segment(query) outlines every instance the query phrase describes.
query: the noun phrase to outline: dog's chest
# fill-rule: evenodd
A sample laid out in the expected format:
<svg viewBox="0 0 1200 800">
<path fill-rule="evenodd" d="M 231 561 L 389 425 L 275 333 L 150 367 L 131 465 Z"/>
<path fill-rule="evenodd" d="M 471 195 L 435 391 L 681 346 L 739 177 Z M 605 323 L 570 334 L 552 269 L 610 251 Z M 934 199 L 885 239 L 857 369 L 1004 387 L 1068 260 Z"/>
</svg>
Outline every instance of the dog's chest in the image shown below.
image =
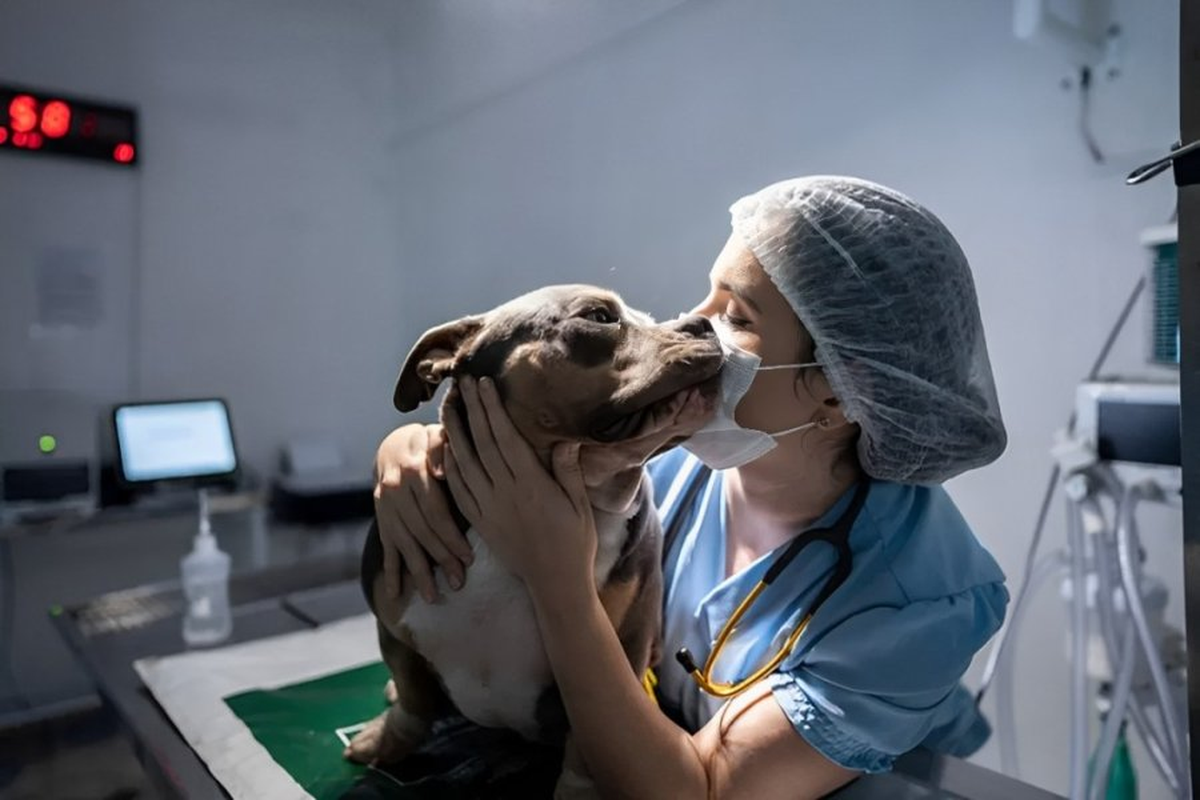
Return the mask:
<svg viewBox="0 0 1200 800">
<path fill-rule="evenodd" d="M 537 703 L 552 679 L 531 599 L 522 581 L 502 566 L 473 529 L 466 534 L 475 554 L 464 588 L 454 592 L 439 575 L 441 602 L 431 605 L 418 600 L 409 603 L 399 622 L 411 633 L 413 647 L 430 663 L 457 708 L 468 718 L 481 725 L 513 729 L 530 739 L 538 738 Z M 625 543 L 627 517 L 596 512 L 598 547 L 595 575 L 598 587 L 604 585 Z"/>
</svg>

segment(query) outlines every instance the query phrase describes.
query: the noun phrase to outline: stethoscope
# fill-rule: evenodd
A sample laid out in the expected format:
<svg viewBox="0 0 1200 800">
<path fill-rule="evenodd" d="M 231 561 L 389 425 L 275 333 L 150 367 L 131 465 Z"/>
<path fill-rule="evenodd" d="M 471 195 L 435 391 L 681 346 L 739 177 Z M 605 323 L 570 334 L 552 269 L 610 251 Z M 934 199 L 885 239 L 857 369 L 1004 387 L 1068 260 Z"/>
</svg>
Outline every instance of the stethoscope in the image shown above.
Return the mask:
<svg viewBox="0 0 1200 800">
<path fill-rule="evenodd" d="M 719 698 L 729 698 L 741 693 L 776 670 L 793 649 L 818 609 L 846 580 L 852 568 L 852 555 L 849 543 L 850 533 L 868 494 L 870 481 L 865 479 L 858 483 L 850 504 L 831 526 L 806 530 L 793 539 L 775 559 L 763 577 L 737 607 L 718 633 L 702 668 L 698 667 L 688 648 L 681 648 L 676 655 L 677 660 L 689 674 L 702 691 Z M 749 676 L 741 680 L 728 683 L 713 681 L 712 671 L 725 644 L 756 600 L 804 549 L 815 542 L 824 542 L 835 548 L 836 560 L 832 573 L 802 619 L 773 657 Z M 701 466 L 692 478 L 679 503 L 664 535 L 664 556 L 668 554 L 685 521 L 685 510 L 693 507 L 711 472 L 707 466 Z"/>
</svg>

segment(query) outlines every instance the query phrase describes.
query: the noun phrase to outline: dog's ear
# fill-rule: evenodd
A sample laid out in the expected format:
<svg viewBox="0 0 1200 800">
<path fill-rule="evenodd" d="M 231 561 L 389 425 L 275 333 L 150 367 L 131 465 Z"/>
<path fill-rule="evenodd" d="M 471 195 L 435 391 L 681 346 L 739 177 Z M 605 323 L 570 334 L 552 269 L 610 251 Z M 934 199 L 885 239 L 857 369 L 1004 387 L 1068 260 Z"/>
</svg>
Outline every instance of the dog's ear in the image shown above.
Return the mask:
<svg viewBox="0 0 1200 800">
<path fill-rule="evenodd" d="M 421 403 L 432 398 L 439 384 L 451 374 L 463 349 L 483 326 L 484 318 L 480 316 L 469 316 L 428 330 L 411 350 L 406 358 L 395 387 L 393 400 L 396 408 L 402 412 L 412 411 Z"/>
</svg>

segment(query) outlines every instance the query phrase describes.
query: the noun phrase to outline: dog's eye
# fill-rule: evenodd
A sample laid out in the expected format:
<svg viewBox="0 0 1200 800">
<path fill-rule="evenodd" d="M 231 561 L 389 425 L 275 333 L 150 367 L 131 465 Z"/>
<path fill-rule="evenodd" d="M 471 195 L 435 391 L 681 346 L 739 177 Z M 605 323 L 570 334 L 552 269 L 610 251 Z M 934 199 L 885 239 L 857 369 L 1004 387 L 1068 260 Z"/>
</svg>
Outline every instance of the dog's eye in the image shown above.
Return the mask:
<svg viewBox="0 0 1200 800">
<path fill-rule="evenodd" d="M 581 315 L 583 319 L 602 324 L 615 324 L 619 322 L 619 318 L 612 313 L 609 309 L 602 307 L 598 307 L 587 311 Z"/>
</svg>

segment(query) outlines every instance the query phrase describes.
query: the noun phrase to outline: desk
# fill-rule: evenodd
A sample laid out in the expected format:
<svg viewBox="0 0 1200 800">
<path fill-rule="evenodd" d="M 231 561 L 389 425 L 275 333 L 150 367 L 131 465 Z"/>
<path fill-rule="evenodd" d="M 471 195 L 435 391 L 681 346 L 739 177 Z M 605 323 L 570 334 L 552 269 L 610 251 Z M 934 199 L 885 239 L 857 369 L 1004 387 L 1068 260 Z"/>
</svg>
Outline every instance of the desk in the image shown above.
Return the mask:
<svg viewBox="0 0 1200 800">
<path fill-rule="evenodd" d="M 149 655 L 164 655 L 181 650 L 180 618 L 182 598 L 177 581 L 106 595 L 66 609 L 55 620 L 60 632 L 95 681 L 99 693 L 121 719 L 153 784 L 167 798 L 226 798 L 224 792 L 161 711 L 132 668 L 132 661 Z M 229 587 L 234 608 L 233 643 L 300 630 L 366 611 L 358 580 L 358 556 L 333 558 L 236 576 Z M 958 759 L 918 751 L 903 757 L 892 774 L 864 777 L 834 795 L 838 800 L 888 799 L 1049 800 L 1059 797 Z"/>
<path fill-rule="evenodd" d="M 49 614 L 53 608 L 77 606 L 99 595 L 179 577 L 180 560 L 190 549 L 198 526 L 195 494 L 188 494 L 176 506 L 107 509 L 88 517 L 0 528 L 0 729 L 97 705 L 91 677 L 82 670 L 55 631 Z M 221 548 L 231 556 L 234 574 L 332 557 L 358 558 L 370 520 L 308 526 L 272 520 L 256 495 L 213 495 L 212 522 Z"/>
<path fill-rule="evenodd" d="M 164 798 L 223 798 L 227 796 L 155 702 L 132 667 L 134 660 L 153 655 L 166 655 L 183 650 L 181 622 L 184 600 L 177 580 L 104 595 L 86 603 L 69 607 L 53 619 L 64 639 L 93 680 L 101 697 L 120 719 L 152 784 Z M 356 556 L 335 558 L 237 575 L 231 579 L 230 598 L 233 610 L 232 644 L 306 629 L 367 610 L 358 581 L 360 559 Z"/>
</svg>

